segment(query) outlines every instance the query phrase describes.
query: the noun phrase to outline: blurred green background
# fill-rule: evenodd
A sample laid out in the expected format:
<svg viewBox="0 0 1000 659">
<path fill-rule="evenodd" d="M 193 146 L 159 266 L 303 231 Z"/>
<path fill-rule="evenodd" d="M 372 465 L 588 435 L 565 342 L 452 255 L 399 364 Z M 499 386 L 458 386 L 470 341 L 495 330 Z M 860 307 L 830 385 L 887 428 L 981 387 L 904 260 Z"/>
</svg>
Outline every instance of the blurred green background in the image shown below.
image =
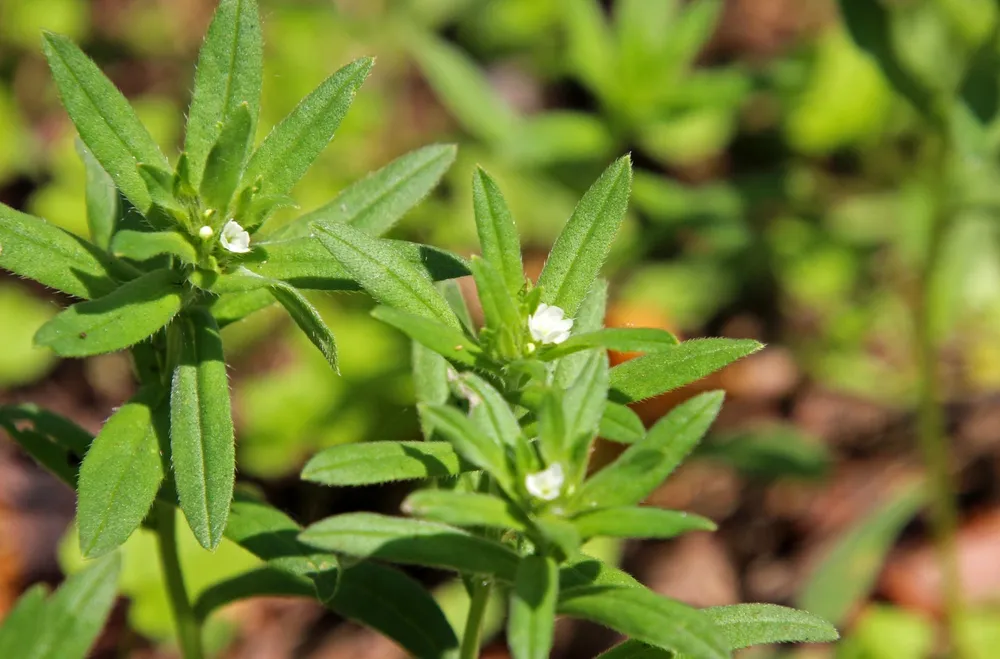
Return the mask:
<svg viewBox="0 0 1000 659">
<path fill-rule="evenodd" d="M 849 639 L 837 649 L 801 650 L 798 656 L 860 659 L 933 657 L 940 598 L 926 553 L 927 533 L 899 483 L 918 477 L 913 418 L 919 392 L 915 315 L 927 288 L 933 337 L 940 349 L 940 389 L 956 458 L 963 523 L 959 536 L 962 565 L 972 583 L 985 567 L 966 567 L 966 554 L 1000 556 L 1000 259 L 997 157 L 1000 125 L 989 115 L 952 148 L 959 165 L 944 178 L 929 163 L 938 139 L 920 114 L 847 31 L 835 0 L 261 0 L 266 47 L 261 136 L 322 78 L 357 56 L 374 55 L 378 62 L 333 143 L 294 192 L 300 208 L 277 215 L 269 228 L 326 202 L 346 185 L 418 145 L 458 142 L 459 158 L 439 190 L 404 220 L 396 235 L 469 253 L 475 243 L 470 186 L 472 167 L 479 163 L 499 179 L 527 246 L 526 266 L 533 273 L 582 192 L 613 157 L 631 151 L 636 170 L 630 214 L 608 267 L 613 299 L 608 324 L 667 327 L 686 337 L 714 334 L 760 338 L 771 347 L 709 383 L 731 394 L 717 433 L 678 485 L 664 489 L 662 505 L 685 505 L 720 521 L 715 563 L 689 569 L 727 582 L 720 594 L 695 588 L 691 597 L 807 602 L 845 627 Z M 127 95 L 167 153 L 176 152 L 201 36 L 215 6 L 212 0 L 0 0 L 0 200 L 85 236 L 84 171 L 74 150 L 75 131 L 60 106 L 39 48 L 42 29 L 73 37 Z M 264 312 L 225 330 L 235 395 L 240 473 L 305 522 L 332 509 L 398 505 L 401 493 L 319 491 L 293 477 L 310 453 L 336 443 L 410 438 L 416 431 L 405 340 L 367 315 L 370 304 L 360 296 L 318 297 L 314 300 L 336 333 L 341 351 L 341 378 L 277 316 Z M 94 430 L 131 389 L 127 364 L 112 357 L 62 364 L 30 343 L 33 332 L 66 301 L 0 272 L 0 400 L 27 400 L 54 407 Z M 997 5 L 990 0 L 870 0 L 889 21 L 894 51 L 911 76 L 958 99 L 997 93 Z M 130 616 L 140 650 L 167 634 L 143 565 L 146 540 L 136 537 L 126 591 L 134 600 Z M 1000 574 L 969 590 L 968 637 L 976 657 L 996 657 Z M 655 576 L 659 565 L 700 554 L 681 544 L 625 547 L 625 563 Z M 0 538 L 0 557 L 13 557 L 0 607 L 36 576 L 55 578 Z M 218 555 L 195 570 L 199 575 L 240 568 L 247 557 Z M 0 515 L 29 524 L 32 517 L 0 486 Z M 640 414 L 651 423 L 683 394 L 642 404 Z M 559 656 L 586 656 L 586 636 L 570 632 Z M 942 194 L 956 200 L 945 227 L 934 221 Z M 662 589 L 684 599 L 683 579 L 663 576 Z M 940 255 L 931 275 L 923 271 L 930 246 Z M 967 75 L 985 52 L 981 80 Z M 253 632 L 238 624 L 218 640 Z M 63 566 L 77 563 L 70 546 L 63 549 Z"/>
</svg>

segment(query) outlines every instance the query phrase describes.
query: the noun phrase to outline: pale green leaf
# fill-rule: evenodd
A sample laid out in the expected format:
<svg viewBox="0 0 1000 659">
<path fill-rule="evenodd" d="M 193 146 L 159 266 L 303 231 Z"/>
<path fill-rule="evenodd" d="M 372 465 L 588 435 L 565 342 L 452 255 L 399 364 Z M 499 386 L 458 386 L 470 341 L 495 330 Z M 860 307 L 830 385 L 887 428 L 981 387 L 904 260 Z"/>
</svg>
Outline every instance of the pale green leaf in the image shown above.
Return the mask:
<svg viewBox="0 0 1000 659">
<path fill-rule="evenodd" d="M 482 350 L 475 342 L 460 331 L 424 317 L 404 312 L 389 306 L 379 306 L 372 311 L 372 315 L 377 319 L 398 329 L 411 338 L 453 362 L 473 367 L 477 365 L 482 357 Z"/>
<path fill-rule="evenodd" d="M 85 197 L 91 242 L 102 249 L 107 249 L 122 211 L 119 194 L 113 180 L 79 138 L 75 142 L 77 152 L 84 165 L 86 174 Z"/>
<path fill-rule="evenodd" d="M 253 119 L 245 102 L 231 112 L 205 162 L 204 174 L 200 184 L 200 195 L 202 200 L 208 207 L 221 213 L 225 213 L 239 184 L 252 140 Z M 257 222 L 244 222 L 249 226 Z M 275 203 L 287 203 L 279 200 Z"/>
<path fill-rule="evenodd" d="M 414 492 L 404 501 L 401 507 L 407 514 L 458 527 L 480 527 L 504 530 L 514 529 L 524 531 L 527 525 L 522 513 L 512 504 L 492 495 L 437 489 Z"/>
<path fill-rule="evenodd" d="M 514 586 L 511 593 L 510 612 L 507 629 L 507 636 L 513 659 L 548 659 L 552 648 L 555 622 L 556 604 L 559 592 L 559 571 L 553 558 L 535 555 L 523 558 L 519 564 Z"/>
<path fill-rule="evenodd" d="M 608 401 L 604 409 L 599 428 L 599 436 L 605 439 L 621 443 L 632 444 L 642 439 L 646 433 L 645 427 L 640 417 L 628 407 L 620 404 Z"/>
<path fill-rule="evenodd" d="M 450 477 L 474 468 L 459 457 L 454 448 L 448 442 L 395 442 L 379 441 L 330 447 L 316 454 L 306 465 L 301 474 L 301 478 L 307 481 L 342 487 L 376 484 L 393 481 Z"/>
<path fill-rule="evenodd" d="M 419 408 L 424 418 L 455 447 L 456 451 L 471 463 L 484 470 L 494 477 L 499 485 L 509 492 L 514 492 L 512 477 L 503 446 L 496 442 L 458 409 L 442 405 L 431 405 L 421 404 Z"/>
<path fill-rule="evenodd" d="M 197 259 L 197 253 L 190 240 L 180 233 L 175 231 L 150 232 L 130 230 L 121 230 L 116 233 L 111 242 L 111 250 L 116 256 L 128 258 L 137 261 L 144 261 L 165 254 L 175 256 L 185 263 L 195 263 Z"/>
<path fill-rule="evenodd" d="M 573 332 L 578 333 L 588 333 L 600 330 L 604 325 L 608 292 L 608 283 L 604 278 L 598 278 L 586 295 L 574 320 Z M 568 387 L 578 376 L 587 361 L 587 354 L 575 353 L 562 358 L 557 362 L 554 380 L 559 387 Z"/>
<path fill-rule="evenodd" d="M 473 193 L 474 213 L 483 259 L 492 265 L 503 281 L 511 298 L 515 300 L 525 284 L 525 277 L 521 254 L 521 248 L 513 217 L 497 184 L 483 169 L 477 168 L 473 176 Z"/>
<path fill-rule="evenodd" d="M 696 514 L 650 507 L 629 507 L 624 506 L 605 508 L 583 513 L 572 518 L 573 525 L 585 540 L 595 536 L 668 539 L 692 531 L 714 531 L 717 527 L 712 521 Z"/>
<path fill-rule="evenodd" d="M 651 328 L 606 328 L 596 331 L 574 334 L 565 341 L 539 352 L 539 358 L 546 361 L 562 357 L 579 351 L 600 348 L 623 352 L 655 352 L 678 345 L 678 339 L 668 331 Z"/>
</svg>

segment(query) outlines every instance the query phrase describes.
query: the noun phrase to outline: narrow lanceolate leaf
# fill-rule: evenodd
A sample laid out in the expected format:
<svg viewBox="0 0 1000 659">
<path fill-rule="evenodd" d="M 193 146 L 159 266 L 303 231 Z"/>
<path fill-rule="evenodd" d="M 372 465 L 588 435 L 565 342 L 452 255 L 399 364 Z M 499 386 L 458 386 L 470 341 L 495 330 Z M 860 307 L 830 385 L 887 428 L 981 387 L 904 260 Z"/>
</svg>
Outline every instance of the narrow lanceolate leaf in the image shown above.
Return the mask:
<svg viewBox="0 0 1000 659">
<path fill-rule="evenodd" d="M 408 313 L 386 306 L 379 306 L 371 312 L 374 317 L 398 329 L 411 338 L 453 362 L 470 366 L 476 366 L 482 356 L 482 350 L 475 342 L 460 331 L 424 317 Z"/>
<path fill-rule="evenodd" d="M 221 328 L 238 321 L 255 312 L 268 307 L 275 303 L 275 300 L 267 289 L 258 289 L 256 290 L 221 295 L 209 306 L 212 314 Z"/>
<path fill-rule="evenodd" d="M 31 404 L 0 406 L 0 426 L 36 461 L 73 489 L 77 488 L 79 466 L 94 439 L 91 435 L 71 421 Z"/>
<path fill-rule="evenodd" d="M 477 168 L 473 176 L 473 199 L 476 225 L 484 259 L 492 265 L 505 283 L 511 297 L 515 299 L 525 283 L 525 277 L 521 254 L 520 243 L 512 215 L 496 182 L 482 168 Z"/>
<path fill-rule="evenodd" d="M 47 588 L 41 584 L 36 584 L 19 597 L 14 607 L 5 616 L 0 627 L 0 656 L 7 657 L 28 657 L 33 645 L 44 636 L 45 615 Z"/>
<path fill-rule="evenodd" d="M 514 659 L 544 659 L 549 658 L 553 640 L 556 607 L 559 591 L 559 571 L 553 559 L 537 555 L 523 558 L 519 564 L 514 587 L 511 594 L 510 613 L 507 630 L 508 642 Z"/>
<path fill-rule="evenodd" d="M 432 404 L 441 404 L 446 403 L 450 395 L 450 389 L 448 381 L 448 371 L 450 367 L 447 361 L 438 354 L 416 342 L 412 342 L 411 346 L 412 358 L 412 374 L 415 398 L 417 403 Z M 433 436 L 433 427 L 421 415 L 420 419 L 421 431 L 425 440 L 431 440 Z"/>
<path fill-rule="evenodd" d="M 116 598 L 118 577 L 122 561 L 117 553 L 102 558 L 70 577 L 45 604 L 44 628 L 41 636 L 35 639 L 28 653 L 7 656 L 16 656 L 20 659 L 84 659 L 103 628 Z"/>
<path fill-rule="evenodd" d="M 627 406 L 608 401 L 606 404 L 599 428 L 599 434 L 602 438 L 620 443 L 631 444 L 639 441 L 645 436 L 646 432 L 644 425 L 640 417 Z"/>
<path fill-rule="evenodd" d="M 80 468 L 78 508 L 78 520 L 81 551 L 88 557 L 99 556 L 123 544 L 140 525 L 151 507 L 164 476 L 165 459 L 161 452 L 167 445 L 165 418 L 155 411 L 161 399 L 160 391 L 142 390 L 129 402 L 115 412 L 97 435 Z"/>
<path fill-rule="evenodd" d="M 182 291 L 172 270 L 163 269 L 151 272 L 123 285 L 110 294 L 99 299 L 73 305 L 42 326 L 35 335 L 35 342 L 39 345 L 48 346 L 61 356 L 80 357 L 106 353 L 126 348 L 150 336 L 167 324 L 180 310 L 182 303 Z"/>
<path fill-rule="evenodd" d="M 650 328 L 608 328 L 574 335 L 567 340 L 540 353 L 539 358 L 547 361 L 565 356 L 579 351 L 598 348 L 624 352 L 655 352 L 675 346 L 679 343 L 674 335 L 665 330 Z"/>
<path fill-rule="evenodd" d="M 586 464 L 588 452 L 592 441 L 597 433 L 604 413 L 609 381 L 609 365 L 607 353 L 603 351 L 590 353 L 588 360 L 576 381 L 566 390 L 563 400 L 563 409 L 570 452 L 571 464 Z"/>
<path fill-rule="evenodd" d="M 213 318 L 204 310 L 195 310 L 180 319 L 181 358 L 173 373 L 170 402 L 171 418 L 170 422 L 171 448 L 174 472 L 180 505 L 196 538 L 204 548 L 214 549 L 222 539 L 232 499 L 235 473 L 234 436 L 228 380 L 219 330 Z"/>
<path fill-rule="evenodd" d="M 508 502 L 496 497 L 485 494 L 460 492 L 449 490 L 421 490 L 410 495 L 402 505 L 402 510 L 411 515 L 459 527 L 480 527 L 506 530 L 511 529 L 526 530 L 526 522 L 517 508 Z"/>
<path fill-rule="evenodd" d="M 288 596 L 315 597 L 315 588 L 310 580 L 272 567 L 262 567 L 235 576 L 216 583 L 200 593 L 193 607 L 196 617 L 203 621 L 216 610 L 234 602 L 254 597 L 271 596 L 290 597 Z"/>
<path fill-rule="evenodd" d="M 347 65 L 328 78 L 315 90 L 302 100 L 296 108 L 272 130 L 252 156 L 244 174 L 244 181 L 261 181 L 261 193 L 271 195 L 287 195 L 330 141 L 348 110 L 356 93 L 367 77 L 374 62 L 372 58 L 362 58 Z"/>
<path fill-rule="evenodd" d="M 608 282 L 604 279 L 599 277 L 593 284 L 584 299 L 576 315 L 573 330 L 578 333 L 588 333 L 596 331 L 603 327 L 606 313 L 606 306 L 608 294 Z M 556 365 L 554 381 L 559 387 L 568 387 L 578 376 L 587 361 L 587 355 L 583 353 L 574 353 L 559 359 Z"/>
<path fill-rule="evenodd" d="M 486 326 L 499 335 L 506 333 L 516 336 L 523 334 L 523 319 L 515 301 L 517 298 L 509 292 L 501 275 L 491 263 L 474 255 L 469 263 L 475 282 Z M 516 346 L 510 345 L 507 350 L 515 350 Z M 503 342 L 504 337 L 497 339 Z"/>
<path fill-rule="evenodd" d="M 723 392 L 708 392 L 694 397 L 675 408 L 655 425 L 642 440 L 632 445 L 613 462 L 598 472 L 583 484 L 573 502 L 573 509 L 584 510 L 637 504 L 652 492 L 681 462 L 701 439 L 719 412 L 724 396 Z"/>
<path fill-rule="evenodd" d="M 0 203 L 0 268 L 76 297 L 86 299 L 102 297 L 117 289 L 116 267 L 112 258 L 84 240 L 42 219 L 18 212 Z"/>
<path fill-rule="evenodd" d="M 76 149 L 84 165 L 86 176 L 85 194 L 88 224 L 90 231 L 91 242 L 103 249 L 107 249 L 119 219 L 121 208 L 119 194 L 114 182 L 94 156 L 79 139 L 75 141 Z"/>
<path fill-rule="evenodd" d="M 335 337 L 318 312 L 301 293 L 291 286 L 282 284 L 269 287 L 271 293 L 286 310 L 300 329 L 320 351 L 332 368 L 339 374 Z"/>
<path fill-rule="evenodd" d="M 586 586 L 561 592 L 558 608 L 560 613 L 590 620 L 611 628 L 632 638 L 692 659 L 728 659 L 731 655 L 727 644 L 709 618 L 697 610 L 674 600 L 656 594 L 644 588 L 609 586 Z"/>
<path fill-rule="evenodd" d="M 710 520 L 695 514 L 651 507 L 612 507 L 583 513 L 573 518 L 573 525 L 584 539 L 596 536 L 667 539 L 692 531 L 715 531 L 716 525 Z"/>
<path fill-rule="evenodd" d="M 341 191 L 331 202 L 298 218 L 274 232 L 273 236 L 282 238 L 308 235 L 314 222 L 346 223 L 373 236 L 380 236 L 393 227 L 401 217 L 414 207 L 431 192 L 454 161 L 457 150 L 454 144 L 427 146 L 404 155 Z"/>
<path fill-rule="evenodd" d="M 340 487 L 376 484 L 394 481 L 449 477 L 474 469 L 473 465 L 463 460 L 448 442 L 396 442 L 380 441 L 358 444 L 350 444 L 331 447 L 316 454 L 304 467 L 301 476 L 304 480 Z"/>
<path fill-rule="evenodd" d="M 369 513 L 352 513 L 325 519 L 310 526 L 299 536 L 303 542 L 324 549 L 353 556 L 383 560 L 396 563 L 419 565 L 449 569 L 468 574 L 489 574 L 509 582 L 513 581 L 519 558 L 510 548 L 498 543 L 440 523 L 392 517 Z"/>
<path fill-rule="evenodd" d="M 756 645 L 786 642 L 805 642 L 812 643 L 831 642 L 838 639 L 839 635 L 835 627 L 820 617 L 807 612 L 771 604 L 740 604 L 736 605 L 709 607 L 701 612 L 710 619 L 727 640 L 731 649 L 735 650 Z"/>
<path fill-rule="evenodd" d="M 190 241 L 178 232 L 172 231 L 151 232 L 128 230 L 123 230 L 116 233 L 111 242 L 111 250 L 116 256 L 128 258 L 137 261 L 144 261 L 164 254 L 168 254 L 176 257 L 185 263 L 194 263 L 197 259 L 197 253 Z"/>
<path fill-rule="evenodd" d="M 611 586 L 645 588 L 632 575 L 614 566 L 582 553 L 576 553 L 560 566 L 560 590 L 565 591 L 569 589 L 587 586 Z"/>
<path fill-rule="evenodd" d="M 625 215 L 629 197 L 632 171 L 630 158 L 626 156 L 613 163 L 584 195 L 554 245 L 537 283 L 543 290 L 542 302 L 561 307 L 570 318 L 575 314 L 597 277 Z"/>
<path fill-rule="evenodd" d="M 691 339 L 672 347 L 624 362 L 611 370 L 612 397 L 622 403 L 638 401 L 675 389 L 700 379 L 743 357 L 758 351 L 764 346 L 758 342 L 748 339 Z"/>
<path fill-rule="evenodd" d="M 466 373 L 461 376 L 465 388 L 476 397 L 475 405 L 471 405 L 470 417 L 476 425 L 493 439 L 495 443 L 506 445 L 515 450 L 520 443 L 521 429 L 517 419 L 509 404 L 500 392 L 485 380 L 472 373 Z"/>
<path fill-rule="evenodd" d="M 200 186 L 200 195 L 207 206 L 224 214 L 238 186 L 252 139 L 251 131 L 254 123 L 246 103 L 239 106 L 230 114 L 206 160 L 204 174 Z"/>
<path fill-rule="evenodd" d="M 143 214 L 149 210 L 151 199 L 144 183 L 137 170 L 137 165 L 143 163 L 165 169 L 169 168 L 168 162 L 153 139 L 137 117 L 126 99 L 90 59 L 66 37 L 46 32 L 43 39 L 43 49 L 64 105 L 83 141 L 128 200 Z"/>
<path fill-rule="evenodd" d="M 431 281 L 389 244 L 348 225 L 327 223 L 317 223 L 316 227 L 319 240 L 365 290 L 380 302 L 404 311 L 436 320 L 456 330 L 461 330 L 458 319 Z"/>
<path fill-rule="evenodd" d="M 428 422 L 455 447 L 456 451 L 471 463 L 486 471 L 496 479 L 498 484 L 509 492 L 513 492 L 513 483 L 503 446 L 495 442 L 474 423 L 456 408 L 440 405 L 420 405 L 419 409 Z"/>
<path fill-rule="evenodd" d="M 263 51 L 261 31 L 256 0 L 221 0 L 199 54 L 192 99 L 188 115 L 184 149 L 188 156 L 191 184 L 195 191 L 199 188 L 209 153 L 216 141 L 223 126 L 228 123 L 241 105 L 246 104 L 251 123 L 248 135 L 253 136 L 258 114 L 262 83 L 262 65 Z"/>
</svg>

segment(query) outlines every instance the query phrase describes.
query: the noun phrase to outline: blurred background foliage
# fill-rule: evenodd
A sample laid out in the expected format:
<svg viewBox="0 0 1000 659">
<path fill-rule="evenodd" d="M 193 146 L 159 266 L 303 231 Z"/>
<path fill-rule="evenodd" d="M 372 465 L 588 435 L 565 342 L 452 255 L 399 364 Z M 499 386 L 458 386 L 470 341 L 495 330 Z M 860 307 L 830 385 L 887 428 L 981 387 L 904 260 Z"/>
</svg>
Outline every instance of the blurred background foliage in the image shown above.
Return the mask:
<svg viewBox="0 0 1000 659">
<path fill-rule="evenodd" d="M 967 99 L 977 130 L 959 131 L 958 173 L 945 181 L 926 163 L 936 141 L 913 104 L 850 35 L 835 0 L 261 0 L 266 47 L 261 136 L 326 75 L 354 57 L 374 54 L 378 62 L 334 142 L 294 192 L 300 209 L 280 212 L 270 229 L 329 200 L 344 186 L 408 150 L 432 142 L 458 142 L 459 158 L 439 190 L 406 219 L 396 234 L 467 253 L 473 243 L 471 168 L 480 163 L 499 180 L 528 246 L 526 266 L 533 273 L 582 191 L 614 156 L 629 151 L 636 165 L 632 205 L 607 272 L 614 286 L 608 324 L 667 327 L 685 336 L 724 334 L 765 339 L 772 347 L 705 386 L 726 387 L 731 400 L 716 437 L 702 448 L 691 477 L 662 500 L 715 516 L 721 522 L 724 564 L 710 569 L 734 572 L 733 598 L 834 602 L 826 613 L 853 631 L 835 655 L 844 659 L 914 659 L 933 656 L 939 596 L 905 589 L 889 568 L 918 563 L 926 535 L 905 482 L 914 471 L 912 416 L 918 391 L 914 315 L 928 243 L 935 242 L 941 258 L 931 280 L 933 330 L 942 352 L 941 382 L 962 475 L 963 538 L 988 535 L 1000 556 L 1000 410 L 1000 245 L 997 228 L 999 124 L 994 113 L 1000 81 L 996 4 L 990 0 L 870 0 L 869 22 L 887 16 L 893 53 L 910 76 L 926 87 Z M 84 235 L 84 171 L 39 49 L 39 31 L 54 30 L 76 39 L 126 94 L 163 147 L 178 146 L 192 66 L 214 3 L 209 0 L 0 0 L 0 200 Z M 232 361 L 240 470 L 305 522 L 334 507 L 371 506 L 375 493 L 319 492 L 293 478 L 308 455 L 334 443 L 411 438 L 416 430 L 405 340 L 367 315 L 370 304 L 359 295 L 314 300 L 339 337 L 342 377 L 266 310 L 224 331 Z M 63 301 L 7 275 L 0 278 L 0 399 L 29 400 L 69 413 L 93 430 L 130 391 L 128 366 L 106 357 L 73 367 L 31 346 L 31 336 Z M 165 638 L 163 606 L 140 557 L 125 565 L 132 623 L 143 636 Z M 994 657 L 1000 618 L 981 606 L 1000 599 L 1000 576 L 985 595 L 976 590 L 967 626 L 970 647 Z M 932 230 L 940 187 L 953 185 L 959 209 L 945 231 Z M 641 404 L 639 412 L 649 423 L 690 391 Z M 194 573 L 240 568 L 246 558 L 220 553 Z M 899 534 L 915 547 L 882 570 Z M 125 553 L 142 557 L 148 539 L 137 535 Z M 67 569 L 79 562 L 70 547 L 62 553 Z M 827 649 L 800 655 L 830 657 Z"/>
</svg>

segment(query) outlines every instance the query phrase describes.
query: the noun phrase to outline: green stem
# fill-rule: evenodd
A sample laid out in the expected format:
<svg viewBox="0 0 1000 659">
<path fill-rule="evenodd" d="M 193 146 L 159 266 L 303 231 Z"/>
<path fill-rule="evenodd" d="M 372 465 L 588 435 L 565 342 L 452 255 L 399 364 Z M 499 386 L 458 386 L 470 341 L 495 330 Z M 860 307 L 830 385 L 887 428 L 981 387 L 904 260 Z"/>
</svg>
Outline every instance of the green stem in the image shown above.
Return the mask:
<svg viewBox="0 0 1000 659">
<path fill-rule="evenodd" d="M 155 511 L 157 536 L 160 558 L 169 598 L 177 630 L 179 645 L 184 659 L 203 659 L 202 638 L 201 626 L 191 606 L 187 593 L 177 551 L 175 510 L 171 507 L 157 502 Z"/>
<path fill-rule="evenodd" d="M 479 654 L 483 621 L 488 602 L 490 597 L 491 585 L 490 581 L 483 581 L 475 584 L 461 644 L 459 659 L 477 659 Z"/>
</svg>

